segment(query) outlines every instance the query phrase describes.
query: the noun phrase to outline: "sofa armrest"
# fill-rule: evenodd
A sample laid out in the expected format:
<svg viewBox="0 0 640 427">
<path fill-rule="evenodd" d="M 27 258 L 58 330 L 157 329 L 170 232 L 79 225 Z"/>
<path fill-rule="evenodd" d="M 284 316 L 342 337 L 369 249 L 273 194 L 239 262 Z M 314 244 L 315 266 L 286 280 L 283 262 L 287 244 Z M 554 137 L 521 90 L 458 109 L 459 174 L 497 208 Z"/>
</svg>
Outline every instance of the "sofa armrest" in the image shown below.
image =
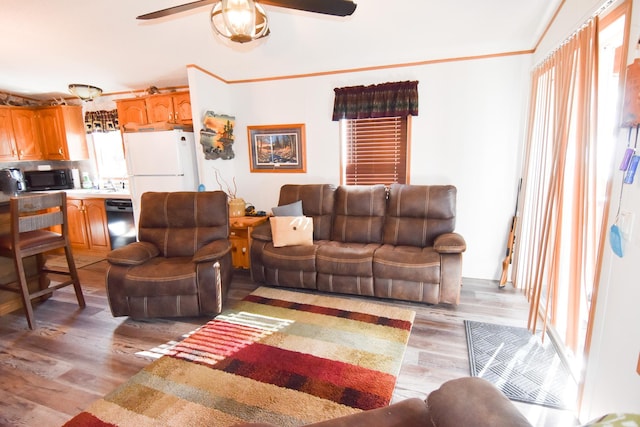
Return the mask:
<svg viewBox="0 0 640 427">
<path fill-rule="evenodd" d="M 270 221 L 261 224 L 253 228 L 253 230 L 251 234 L 251 238 L 257 240 L 268 242 L 272 241 L 272 237 Z"/>
<path fill-rule="evenodd" d="M 464 239 L 460 234 L 451 232 L 453 233 L 447 233 L 440 235 L 435 239 L 434 244 L 434 249 L 439 253 L 463 253 L 466 249 L 466 243 Z"/>
<path fill-rule="evenodd" d="M 306 425 L 308 427 L 389 427 L 412 426 L 429 426 L 428 419 L 427 407 L 424 401 L 418 398 L 410 398 L 388 406 L 361 412 L 328 420 Z M 276 426 L 268 423 L 240 423 L 232 427 L 274 427 Z"/>
<path fill-rule="evenodd" d="M 199 263 L 212 261 L 220 259 L 222 257 L 231 250 L 231 246 L 230 242 L 226 239 L 220 239 L 209 243 L 198 250 L 197 250 L 192 259 L 194 263 Z"/>
<path fill-rule="evenodd" d="M 160 253 L 159 249 L 153 244 L 149 242 L 134 242 L 111 251 L 107 255 L 107 259 L 111 264 L 132 266 L 139 265 L 159 255 Z"/>
<path fill-rule="evenodd" d="M 531 427 L 531 425 L 506 396 L 495 386 L 486 380 L 476 377 L 465 377 L 445 382 L 438 390 L 431 393 L 427 398 L 427 403 L 431 425 L 439 427 L 488 427 L 499 426 L 522 427 Z"/>
</svg>

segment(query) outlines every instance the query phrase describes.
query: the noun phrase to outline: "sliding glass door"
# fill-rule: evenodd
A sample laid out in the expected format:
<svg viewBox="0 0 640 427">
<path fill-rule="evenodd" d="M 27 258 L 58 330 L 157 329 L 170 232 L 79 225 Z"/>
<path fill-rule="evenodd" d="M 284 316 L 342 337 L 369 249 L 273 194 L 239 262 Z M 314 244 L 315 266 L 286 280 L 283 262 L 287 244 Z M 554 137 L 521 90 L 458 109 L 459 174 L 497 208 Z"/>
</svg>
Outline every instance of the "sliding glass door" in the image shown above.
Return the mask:
<svg viewBox="0 0 640 427">
<path fill-rule="evenodd" d="M 608 207 L 615 141 L 618 132 L 621 78 L 626 56 L 626 20 L 627 4 L 590 20 L 534 70 L 525 165 L 518 253 L 514 280 L 518 286 L 524 288 L 531 305 L 529 323 L 530 329 L 546 329 L 550 324 L 553 333 L 564 345 L 570 358 L 574 360 L 576 371 L 581 367 L 594 287 L 597 281 L 602 250 L 606 237 L 604 220 Z"/>
</svg>

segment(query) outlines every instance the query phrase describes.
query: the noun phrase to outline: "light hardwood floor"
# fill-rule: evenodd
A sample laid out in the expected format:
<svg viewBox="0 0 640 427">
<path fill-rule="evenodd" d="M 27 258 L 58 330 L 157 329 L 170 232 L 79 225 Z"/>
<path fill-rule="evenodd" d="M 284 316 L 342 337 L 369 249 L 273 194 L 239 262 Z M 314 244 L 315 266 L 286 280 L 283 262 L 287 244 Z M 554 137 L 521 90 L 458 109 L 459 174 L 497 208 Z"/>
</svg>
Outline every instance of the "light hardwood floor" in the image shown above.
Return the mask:
<svg viewBox="0 0 640 427">
<path fill-rule="evenodd" d="M 0 426 L 58 426 L 119 385 L 150 362 L 134 354 L 141 350 L 147 350 L 190 331 L 209 320 L 205 318 L 163 319 L 136 321 L 126 318 L 113 318 L 108 307 L 104 285 L 105 260 L 79 270 L 87 305 L 86 309 L 79 309 L 72 290 L 67 288 L 56 292 L 53 297 L 34 308 L 38 329 L 29 331 L 22 310 L 0 317 Z M 368 299 L 383 304 L 390 304 L 416 310 L 416 317 L 392 401 L 416 396 L 422 398 L 448 380 L 470 375 L 463 319 L 526 327 L 528 305 L 521 292 L 512 288 L 498 289 L 497 282 L 464 279 L 460 303 L 457 307 L 438 306 Z M 534 426 L 574 426 L 578 423 L 570 412 L 550 409 L 541 406 L 515 403 Z M 227 300 L 227 305 L 242 298 L 256 288 L 246 272 L 236 272 Z"/>
</svg>

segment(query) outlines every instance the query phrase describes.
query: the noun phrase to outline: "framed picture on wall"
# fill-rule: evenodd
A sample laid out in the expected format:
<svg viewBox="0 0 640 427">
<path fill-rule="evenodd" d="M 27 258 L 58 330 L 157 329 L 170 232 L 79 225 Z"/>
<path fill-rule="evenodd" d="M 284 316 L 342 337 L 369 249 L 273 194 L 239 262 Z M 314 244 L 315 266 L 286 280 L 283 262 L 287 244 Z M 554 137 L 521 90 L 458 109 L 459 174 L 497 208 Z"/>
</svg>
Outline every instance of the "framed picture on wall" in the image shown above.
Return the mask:
<svg viewBox="0 0 640 427">
<path fill-rule="evenodd" d="M 288 124 L 284 125 L 247 126 L 248 135 L 250 164 L 251 172 L 306 172 L 305 145 L 305 124 Z"/>
</svg>

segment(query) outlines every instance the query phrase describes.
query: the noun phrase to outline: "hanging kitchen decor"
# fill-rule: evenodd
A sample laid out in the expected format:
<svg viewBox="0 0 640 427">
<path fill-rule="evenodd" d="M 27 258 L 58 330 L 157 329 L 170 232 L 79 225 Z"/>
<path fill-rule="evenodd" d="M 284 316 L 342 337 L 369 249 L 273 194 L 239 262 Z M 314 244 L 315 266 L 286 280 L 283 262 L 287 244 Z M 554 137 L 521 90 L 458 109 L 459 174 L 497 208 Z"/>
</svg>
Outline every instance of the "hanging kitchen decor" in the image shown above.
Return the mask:
<svg viewBox="0 0 640 427">
<path fill-rule="evenodd" d="M 233 134 L 235 121 L 235 117 L 222 114 L 217 114 L 212 111 L 207 111 L 204 116 L 203 121 L 203 128 L 200 132 L 200 142 L 206 159 L 211 160 L 218 159 L 229 160 L 235 157 L 233 150 L 234 136 Z"/>
</svg>

